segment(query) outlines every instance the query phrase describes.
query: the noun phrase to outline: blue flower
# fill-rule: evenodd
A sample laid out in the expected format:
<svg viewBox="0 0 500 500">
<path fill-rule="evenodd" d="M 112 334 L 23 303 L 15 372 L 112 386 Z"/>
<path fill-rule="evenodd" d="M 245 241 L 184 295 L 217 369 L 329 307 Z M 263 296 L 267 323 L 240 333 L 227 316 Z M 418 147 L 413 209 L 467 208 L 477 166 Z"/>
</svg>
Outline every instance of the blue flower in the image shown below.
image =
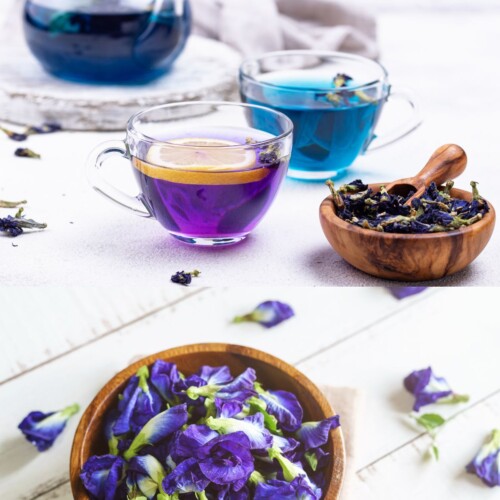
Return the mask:
<svg viewBox="0 0 500 500">
<path fill-rule="evenodd" d="M 166 493 L 171 495 L 175 493 L 203 492 L 210 482 L 201 471 L 197 458 L 189 458 L 178 465 L 163 481 L 163 488 Z"/>
<path fill-rule="evenodd" d="M 320 447 L 327 443 L 330 431 L 340 426 L 339 414 L 318 422 L 309 422 L 303 423 L 299 430 L 296 432 L 296 436 L 303 445 L 305 450 L 307 450 Z"/>
<path fill-rule="evenodd" d="M 213 439 L 198 449 L 195 453 L 200 468 L 205 477 L 215 484 L 222 485 L 231 484 L 236 491 L 241 490 L 254 470 L 254 460 L 250 449 L 251 445 L 250 440 L 244 432 L 234 432 Z"/>
<path fill-rule="evenodd" d="M 393 296 L 398 299 L 403 299 L 420 293 L 424 291 L 427 287 L 401 287 L 388 287 L 388 289 Z"/>
<path fill-rule="evenodd" d="M 92 497 L 98 500 L 114 500 L 119 486 L 122 479 L 125 464 L 124 460 L 120 457 L 108 454 L 108 455 L 90 457 L 84 465 L 80 477 L 83 484 Z"/>
<path fill-rule="evenodd" d="M 212 429 L 222 434 L 242 433 L 246 435 L 250 443 L 250 449 L 265 450 L 272 446 L 273 441 L 273 437 L 269 431 L 264 426 L 264 416 L 260 413 L 247 417 L 241 420 L 232 418 L 217 418 L 209 417 L 205 424 Z"/>
<path fill-rule="evenodd" d="M 491 439 L 485 444 L 483 446 L 475 457 L 466 467 L 467 472 L 475 474 L 487 485 L 491 487 L 500 486 L 500 430 L 494 430 L 492 433 Z"/>
<path fill-rule="evenodd" d="M 186 424 L 188 419 L 188 414 L 186 405 L 179 405 L 171 408 L 155 416 L 149 420 L 135 437 L 129 447 L 124 454 L 124 458 L 128 460 L 137 455 L 140 450 L 146 446 L 156 444 L 169 436 Z"/>
<path fill-rule="evenodd" d="M 321 498 L 321 490 L 313 487 L 305 480 L 304 476 L 299 476 L 290 482 L 279 480 L 270 480 L 264 483 L 259 483 L 256 488 L 254 498 L 254 500 L 263 500 L 267 499 L 280 500 L 294 500 L 298 499 L 303 500 L 316 500 Z"/>
<path fill-rule="evenodd" d="M 184 459 L 193 457 L 196 450 L 218 436 L 219 434 L 205 425 L 196 425 L 194 424 L 189 426 L 177 436 L 171 448 L 171 455 L 174 461 L 180 462 Z"/>
<path fill-rule="evenodd" d="M 295 395 L 287 391 L 278 390 L 274 391 L 271 390 L 267 391 L 263 389 L 261 385 L 257 383 L 255 385 L 259 398 L 266 403 L 266 411 L 277 419 L 280 426 L 283 430 L 293 432 L 299 428 L 302 422 L 303 416 L 303 410 Z"/>
<path fill-rule="evenodd" d="M 413 408 L 417 413 L 421 407 L 435 403 L 449 403 L 453 404 L 468 401 L 468 396 L 456 394 L 453 392 L 445 379 L 434 375 L 431 367 L 413 372 L 404 379 L 404 385 L 407 390 L 415 396 L 415 402 Z"/>
<path fill-rule="evenodd" d="M 164 400 L 169 403 L 174 403 L 176 394 L 174 389 L 175 385 L 182 379 L 175 364 L 161 360 L 157 360 L 152 366 L 151 371 L 150 382 L 155 388 Z"/>
<path fill-rule="evenodd" d="M 164 493 L 162 485 L 162 482 L 166 475 L 165 470 L 161 463 L 152 455 L 135 456 L 129 461 L 127 474 L 133 478 L 132 485 L 138 488 L 143 495 L 150 499 L 154 498 L 157 492 Z"/>
<path fill-rule="evenodd" d="M 216 411 L 216 418 L 231 418 L 237 415 L 242 412 L 243 408 L 243 402 L 239 401 L 223 400 L 224 399 L 215 398 L 214 403 Z"/>
<path fill-rule="evenodd" d="M 277 301 L 267 301 L 258 305 L 252 312 L 242 316 L 238 316 L 233 319 L 233 323 L 250 322 L 256 322 L 267 328 L 271 328 L 288 319 L 294 316 L 294 311 L 288 304 Z"/>
<path fill-rule="evenodd" d="M 201 379 L 205 381 L 207 385 L 220 385 L 230 383 L 233 379 L 229 367 L 224 365 L 220 367 L 202 366 L 197 374 Z"/>
<path fill-rule="evenodd" d="M 35 445 L 39 452 L 45 451 L 53 445 L 57 437 L 61 434 L 70 418 L 80 410 L 79 405 L 74 404 L 60 411 L 48 413 L 44 413 L 39 411 L 30 412 L 22 421 L 18 427 L 22 432 L 28 441 Z"/>
</svg>

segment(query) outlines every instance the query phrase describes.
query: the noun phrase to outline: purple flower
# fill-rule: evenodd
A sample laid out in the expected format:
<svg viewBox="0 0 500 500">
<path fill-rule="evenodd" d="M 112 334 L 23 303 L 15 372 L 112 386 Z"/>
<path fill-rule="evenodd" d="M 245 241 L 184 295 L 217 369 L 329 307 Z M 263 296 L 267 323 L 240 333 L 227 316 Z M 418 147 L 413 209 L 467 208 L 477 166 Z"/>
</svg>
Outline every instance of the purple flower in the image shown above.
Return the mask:
<svg viewBox="0 0 500 500">
<path fill-rule="evenodd" d="M 149 387 L 148 383 L 149 375 L 148 367 L 144 366 L 138 370 L 136 375 L 130 379 L 118 404 L 118 410 L 120 414 L 115 423 L 113 429 L 114 434 L 119 436 L 127 433 L 131 431 L 136 433 L 153 417 L 159 413 L 163 405 L 160 397 L 155 390 Z"/>
<path fill-rule="evenodd" d="M 165 470 L 160 462 L 152 455 L 135 456 L 129 461 L 127 474 L 132 478 L 132 490 L 134 487 L 139 489 L 141 493 L 149 499 L 154 498 L 159 489 L 161 494 L 163 491 L 162 482 L 166 475 Z"/>
<path fill-rule="evenodd" d="M 221 485 L 232 484 L 236 491 L 240 490 L 245 484 L 254 470 L 254 460 L 250 448 L 251 445 L 250 440 L 244 432 L 235 432 L 229 434 L 220 436 L 210 441 L 195 451 L 198 461 L 200 469 L 207 479 L 216 484 Z"/>
<path fill-rule="evenodd" d="M 18 427 L 24 435 L 28 441 L 35 445 L 39 452 L 45 451 L 51 447 L 59 435 L 61 434 L 70 418 L 80 410 L 79 405 L 74 404 L 60 411 L 48 413 L 37 411 L 30 412 L 22 421 Z"/>
<path fill-rule="evenodd" d="M 180 374 L 175 364 L 161 360 L 158 360 L 152 365 L 150 381 L 155 388 L 164 400 L 172 404 L 175 400 L 174 386 L 181 380 Z"/>
<path fill-rule="evenodd" d="M 104 455 L 102 456 L 91 456 L 84 465 L 81 472 L 80 477 L 84 486 L 91 495 L 97 500 L 114 500 L 117 491 L 121 481 L 125 464 L 124 460 L 120 457 L 112 455 Z"/>
<path fill-rule="evenodd" d="M 171 495 L 175 493 L 203 492 L 210 482 L 201 471 L 197 458 L 188 458 L 188 459 L 179 464 L 163 481 L 163 488 L 166 493 Z"/>
<path fill-rule="evenodd" d="M 404 387 L 416 397 L 413 410 L 417 412 L 424 406 L 435 403 L 451 403 L 451 404 L 468 401 L 468 396 L 455 394 L 450 387 L 445 379 L 434 375 L 431 367 L 413 372 L 404 379 Z"/>
<path fill-rule="evenodd" d="M 321 498 L 322 492 L 317 488 L 312 487 L 305 479 L 304 476 L 299 476 L 290 482 L 279 480 L 270 480 L 264 483 L 259 483 L 256 488 L 254 500 L 276 499 L 285 500 L 294 500 L 298 499 L 303 500 L 316 500 Z"/>
<path fill-rule="evenodd" d="M 309 422 L 303 423 L 299 430 L 296 432 L 296 436 L 303 445 L 305 450 L 307 450 L 320 447 L 327 443 L 330 431 L 339 427 L 340 423 L 339 414 L 318 422 Z"/>
<path fill-rule="evenodd" d="M 217 418 L 209 417 L 205 424 L 212 429 L 222 434 L 242 433 L 246 435 L 250 443 L 250 449 L 265 450 L 272 446 L 273 441 L 273 437 L 269 431 L 264 426 L 264 416 L 260 413 L 247 417 L 241 420 L 232 418 Z"/>
<path fill-rule="evenodd" d="M 267 328 L 273 327 L 290 318 L 295 314 L 292 308 L 288 304 L 277 301 L 267 301 L 258 305 L 252 312 L 242 316 L 238 316 L 233 319 L 233 323 L 250 322 L 256 322 Z"/>
<path fill-rule="evenodd" d="M 190 425 L 178 435 L 171 449 L 171 454 L 174 461 L 181 461 L 185 458 L 189 458 L 193 457 L 196 450 L 218 436 L 219 434 L 205 425 Z"/>
<path fill-rule="evenodd" d="M 230 383 L 233 379 L 230 370 L 228 366 L 215 367 L 207 366 L 202 366 L 197 375 L 209 385 L 220 385 Z"/>
<path fill-rule="evenodd" d="M 124 458 L 128 460 L 137 455 L 140 450 L 146 446 L 158 444 L 158 443 L 172 434 L 186 424 L 188 419 L 187 407 L 184 403 L 183 405 L 175 406 L 155 416 L 149 420 L 135 437 L 129 447 L 124 454 Z"/>
<path fill-rule="evenodd" d="M 420 293 L 424 291 L 427 287 L 388 287 L 388 289 L 392 295 L 396 298 L 400 300 Z"/>
<path fill-rule="evenodd" d="M 216 418 L 230 418 L 234 417 L 240 413 L 243 409 L 243 402 L 237 401 L 226 400 L 215 398 L 214 402 L 216 411 Z"/>
<path fill-rule="evenodd" d="M 303 417 L 303 410 L 295 395 L 289 392 L 280 390 L 274 391 L 267 391 L 261 388 L 260 384 L 256 384 L 256 388 L 260 399 L 266 403 L 266 411 L 277 419 L 280 426 L 284 431 L 294 432 L 300 427 Z"/>
<path fill-rule="evenodd" d="M 500 486 L 500 430 L 495 430 L 492 432 L 491 439 L 485 444 L 484 444 L 476 456 L 466 467 L 467 472 L 475 474 L 487 485 L 491 487 Z"/>
</svg>

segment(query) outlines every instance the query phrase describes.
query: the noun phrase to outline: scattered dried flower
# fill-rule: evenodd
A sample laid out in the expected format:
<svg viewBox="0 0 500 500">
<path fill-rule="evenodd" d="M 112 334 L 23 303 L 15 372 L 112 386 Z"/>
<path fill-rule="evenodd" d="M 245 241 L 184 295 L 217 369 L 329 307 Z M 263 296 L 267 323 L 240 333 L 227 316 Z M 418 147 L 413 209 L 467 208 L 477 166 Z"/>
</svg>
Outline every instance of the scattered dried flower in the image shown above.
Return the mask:
<svg viewBox="0 0 500 500">
<path fill-rule="evenodd" d="M 42 156 L 32 150 L 27 148 L 19 148 L 15 150 L 15 156 L 20 157 L 38 159 L 42 158 L 40 157 Z"/>
<path fill-rule="evenodd" d="M 292 308 L 288 304 L 277 301 L 265 301 L 257 306 L 252 312 L 241 316 L 238 316 L 233 319 L 233 323 L 252 322 L 258 323 L 267 328 L 273 327 L 290 318 L 295 314 Z"/>
<path fill-rule="evenodd" d="M 171 276 L 171 281 L 174 283 L 184 285 L 184 286 L 188 286 L 192 281 L 192 277 L 196 277 L 200 276 L 201 272 L 195 269 L 194 271 L 190 272 L 186 272 L 182 271 L 178 272 Z"/>
</svg>

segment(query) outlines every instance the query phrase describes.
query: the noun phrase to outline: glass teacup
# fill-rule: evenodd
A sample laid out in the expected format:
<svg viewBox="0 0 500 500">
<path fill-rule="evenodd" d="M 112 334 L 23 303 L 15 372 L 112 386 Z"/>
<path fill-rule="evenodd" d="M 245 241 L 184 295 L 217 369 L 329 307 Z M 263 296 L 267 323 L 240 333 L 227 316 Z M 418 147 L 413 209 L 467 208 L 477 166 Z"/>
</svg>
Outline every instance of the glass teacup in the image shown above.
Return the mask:
<svg viewBox="0 0 500 500">
<path fill-rule="evenodd" d="M 358 156 L 366 151 L 387 145 L 401 138 L 416 128 L 421 123 L 415 105 L 406 94 L 392 92 L 385 67 L 376 62 L 363 57 L 342 53 L 307 50 L 268 53 L 243 63 L 240 70 L 240 92 L 244 102 L 266 106 L 287 115 L 294 123 L 294 136 L 293 151 L 289 171 L 291 177 L 310 180 L 322 180 L 336 176 L 352 164 Z M 395 98 L 404 99 L 412 109 L 411 118 L 384 137 L 376 137 L 375 129 L 386 100 Z"/>
<path fill-rule="evenodd" d="M 235 243 L 242 240 L 256 227 L 271 205 L 286 174 L 291 151 L 293 124 L 284 114 L 262 107 L 235 103 L 189 102 L 156 107 L 136 114 L 129 120 L 125 142 L 113 141 L 103 144 L 94 151 L 88 161 L 89 180 L 95 189 L 113 201 L 144 217 L 155 217 L 175 238 L 188 243 L 202 245 L 222 245 Z M 99 171 L 110 155 L 118 155 L 130 160 L 140 191 L 139 196 L 130 196 L 110 185 Z"/>
</svg>

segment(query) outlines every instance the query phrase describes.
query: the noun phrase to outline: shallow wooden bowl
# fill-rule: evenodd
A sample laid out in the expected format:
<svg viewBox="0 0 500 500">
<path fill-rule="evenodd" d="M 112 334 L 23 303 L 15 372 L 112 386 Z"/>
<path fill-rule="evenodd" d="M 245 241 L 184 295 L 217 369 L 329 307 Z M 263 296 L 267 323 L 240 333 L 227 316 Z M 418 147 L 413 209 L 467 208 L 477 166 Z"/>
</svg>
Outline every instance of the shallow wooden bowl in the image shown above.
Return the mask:
<svg viewBox="0 0 500 500">
<path fill-rule="evenodd" d="M 118 394 L 122 392 L 128 379 L 143 365 L 150 365 L 158 359 L 163 359 L 177 364 L 180 371 L 187 375 L 193 373 L 205 364 L 216 366 L 228 365 L 235 376 L 251 366 L 256 370 L 258 379 L 266 388 L 287 390 L 296 394 L 304 409 L 304 420 L 309 421 L 317 421 L 335 414 L 328 402 L 316 386 L 300 372 L 290 365 L 268 354 L 251 348 L 236 345 L 211 343 L 189 345 L 171 349 L 149 356 L 137 362 L 120 372 L 105 385 L 87 408 L 81 419 L 74 438 L 70 462 L 70 476 L 73 495 L 76 500 L 90 500 L 80 480 L 79 475 L 83 465 L 90 456 L 96 454 L 103 454 L 107 452 L 107 445 L 103 437 L 103 418 L 107 411 L 115 404 Z M 327 446 L 331 459 L 326 471 L 328 486 L 325 491 L 325 500 L 335 500 L 339 498 L 345 468 L 345 452 L 341 427 L 332 431 Z"/>
<path fill-rule="evenodd" d="M 490 210 L 483 219 L 463 229 L 444 233 L 422 234 L 405 234 L 385 233 L 364 229 L 346 222 L 337 216 L 331 195 L 322 202 L 320 209 L 320 218 L 322 227 L 326 237 L 335 251 L 355 268 L 377 277 L 405 281 L 419 281 L 436 279 L 453 274 L 463 269 L 473 261 L 486 246 L 492 234 L 495 223 L 495 210 L 489 203 Z M 460 189 L 451 189 L 451 196 L 469 201 L 473 198 L 471 193 Z M 378 191 L 383 184 L 369 184 L 374 191 Z"/>
</svg>

